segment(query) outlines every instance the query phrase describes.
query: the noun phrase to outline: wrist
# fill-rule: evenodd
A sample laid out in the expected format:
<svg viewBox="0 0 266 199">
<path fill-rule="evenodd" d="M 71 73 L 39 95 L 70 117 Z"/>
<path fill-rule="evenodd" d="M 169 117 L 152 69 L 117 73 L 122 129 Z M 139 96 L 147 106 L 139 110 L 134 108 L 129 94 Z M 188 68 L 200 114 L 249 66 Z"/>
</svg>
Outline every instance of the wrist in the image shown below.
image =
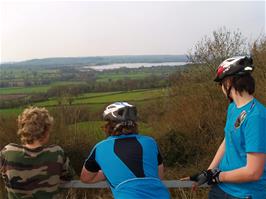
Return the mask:
<svg viewBox="0 0 266 199">
<path fill-rule="evenodd" d="M 220 182 L 224 182 L 225 180 L 225 172 L 220 172 L 219 176 L 219 180 Z"/>
</svg>

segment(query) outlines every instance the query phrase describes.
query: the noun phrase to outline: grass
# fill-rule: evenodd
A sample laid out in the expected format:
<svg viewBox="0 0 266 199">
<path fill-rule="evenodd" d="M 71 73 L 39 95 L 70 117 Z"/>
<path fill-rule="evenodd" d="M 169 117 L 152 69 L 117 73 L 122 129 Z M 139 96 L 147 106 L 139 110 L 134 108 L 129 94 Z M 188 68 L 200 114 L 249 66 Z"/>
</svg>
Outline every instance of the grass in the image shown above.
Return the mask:
<svg viewBox="0 0 266 199">
<path fill-rule="evenodd" d="M 80 122 L 75 125 L 76 124 L 73 124 L 69 126 L 72 130 L 75 128 L 79 131 L 85 132 L 91 135 L 92 136 L 97 137 L 97 140 L 101 140 L 104 139 L 105 135 L 101 128 L 105 123 L 104 121 L 90 121 L 86 122 Z M 148 124 L 141 122 L 139 124 L 139 132 L 144 135 L 148 135 L 152 134 L 153 130 Z M 89 131 L 85 131 L 89 129 Z"/>
<path fill-rule="evenodd" d="M 124 79 L 129 79 L 127 78 L 134 79 L 142 79 L 152 74 L 150 73 L 146 73 L 141 72 L 137 73 L 121 74 L 102 74 L 98 75 L 97 80 L 99 82 L 113 81 Z"/>
<path fill-rule="evenodd" d="M 130 91 L 116 92 L 109 92 L 91 93 L 87 93 L 79 96 L 75 98 L 72 104 L 75 105 L 83 105 L 87 106 L 89 110 L 93 111 L 97 111 L 101 109 L 103 109 L 104 105 L 117 101 L 128 101 L 135 104 L 143 101 L 155 99 L 164 95 L 164 90 L 162 89 L 156 89 L 148 90 L 143 89 L 139 90 Z M 33 106 L 46 107 L 53 107 L 58 105 L 58 100 L 56 99 L 49 99 L 49 100 L 33 104 Z M 9 109 L 0 109 L 0 115 L 17 115 L 22 112 L 22 108 L 13 108 Z M 67 100 L 63 103 L 67 104 Z"/>
<path fill-rule="evenodd" d="M 16 116 L 20 114 L 23 110 L 23 108 L 13 108 L 11 109 L 0 109 L 0 116 Z"/>
<path fill-rule="evenodd" d="M 0 95 L 9 94 L 25 94 L 40 93 L 44 93 L 48 91 L 51 87 L 61 85 L 68 85 L 79 84 L 83 82 L 67 82 L 63 81 L 61 82 L 56 82 L 49 85 L 41 86 L 22 87 L 14 87 L 4 88 L 0 88 Z"/>
<path fill-rule="evenodd" d="M 155 90 L 139 90 L 124 92 L 102 96 L 92 97 L 83 99 L 79 99 L 75 101 L 74 100 L 74 104 L 93 104 L 106 103 L 110 103 L 116 101 L 138 101 L 145 100 L 162 96 L 162 91 L 161 89 L 157 89 Z"/>
<path fill-rule="evenodd" d="M 89 93 L 81 95 L 75 98 L 72 104 L 74 105 L 87 104 L 100 104 L 111 103 L 117 101 L 140 101 L 159 97 L 163 96 L 163 90 L 161 89 L 155 89 L 153 90 L 139 90 L 120 92 L 109 92 L 93 93 Z M 54 106 L 58 105 L 58 100 L 56 99 L 51 99 L 46 101 L 37 103 L 34 105 L 39 106 Z"/>
<path fill-rule="evenodd" d="M 42 93 L 47 92 L 47 91 L 51 86 L 49 85 L 47 86 L 41 86 L 25 87 L 16 87 L 4 88 L 0 88 L 0 95 L 9 94 L 25 94 L 38 93 Z"/>
</svg>

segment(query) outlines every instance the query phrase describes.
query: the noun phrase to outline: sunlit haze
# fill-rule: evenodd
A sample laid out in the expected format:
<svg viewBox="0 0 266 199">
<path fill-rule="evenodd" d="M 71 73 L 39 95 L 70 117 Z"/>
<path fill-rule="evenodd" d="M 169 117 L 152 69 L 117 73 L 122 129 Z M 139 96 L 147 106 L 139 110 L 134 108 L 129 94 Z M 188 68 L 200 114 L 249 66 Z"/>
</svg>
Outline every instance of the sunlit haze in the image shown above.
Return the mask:
<svg viewBox="0 0 266 199">
<path fill-rule="evenodd" d="M 76 2 L 20 2 L 6 2 L 1 2 L 1 61 L 16 61 L 36 58 L 55 57 L 103 56 L 104 55 L 120 55 L 185 54 L 198 41 L 205 35 L 211 35 L 212 31 L 224 26 L 231 30 L 235 30 L 239 29 L 249 41 L 253 41 L 261 35 L 265 33 L 265 1 L 255 2 L 179 2 L 101 2 L 86 1 Z"/>
</svg>

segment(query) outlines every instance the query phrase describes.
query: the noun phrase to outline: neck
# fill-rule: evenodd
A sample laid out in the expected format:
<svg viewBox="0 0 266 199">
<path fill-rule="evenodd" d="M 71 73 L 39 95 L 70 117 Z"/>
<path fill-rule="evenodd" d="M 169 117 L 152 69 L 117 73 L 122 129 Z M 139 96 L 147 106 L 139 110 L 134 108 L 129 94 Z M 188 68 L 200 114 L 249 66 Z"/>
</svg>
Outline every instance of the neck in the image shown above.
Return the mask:
<svg viewBox="0 0 266 199">
<path fill-rule="evenodd" d="M 232 95 L 233 100 L 235 103 L 237 107 L 238 108 L 239 108 L 249 103 L 254 97 L 248 93 L 246 92 L 241 93 L 241 95 L 238 93 L 236 91 L 234 95 Z"/>
<path fill-rule="evenodd" d="M 36 140 L 37 141 L 35 141 L 31 144 L 26 144 L 24 145 L 26 148 L 33 149 L 40 147 L 43 145 L 41 142 Z"/>
</svg>

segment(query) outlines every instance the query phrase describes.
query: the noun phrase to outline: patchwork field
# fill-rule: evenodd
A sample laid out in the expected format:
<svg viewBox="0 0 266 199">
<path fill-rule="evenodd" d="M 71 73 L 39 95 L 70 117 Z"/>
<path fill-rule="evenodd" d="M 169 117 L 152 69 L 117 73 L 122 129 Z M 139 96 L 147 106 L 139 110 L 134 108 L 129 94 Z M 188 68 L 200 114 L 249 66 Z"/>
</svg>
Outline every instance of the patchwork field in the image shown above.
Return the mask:
<svg viewBox="0 0 266 199">
<path fill-rule="evenodd" d="M 157 99 L 164 96 L 166 91 L 163 89 L 150 89 L 144 90 L 146 89 L 142 89 L 140 90 L 129 91 L 117 92 L 106 92 L 88 93 L 80 95 L 74 98 L 72 103 L 71 106 L 77 106 L 79 105 L 86 106 L 91 110 L 96 110 L 96 111 L 100 109 L 105 105 L 116 101 L 127 101 L 132 103 L 136 103 L 150 100 Z M 55 98 L 44 101 L 32 104 L 30 105 L 50 108 L 58 106 L 60 101 L 61 105 L 69 105 L 67 100 Z M 3 115 L 11 115 L 18 114 L 22 111 L 23 107 L 18 107 L 16 108 L 4 109 L 0 109 L 0 114 Z"/>
<path fill-rule="evenodd" d="M 65 85 L 81 84 L 83 82 L 67 82 L 61 81 L 63 82 L 55 82 L 49 85 L 42 86 L 38 86 L 22 87 L 16 87 L 0 88 L 0 97 L 1 95 L 14 94 L 26 94 L 39 93 L 43 93 L 47 92 L 50 88 L 54 86 Z"/>
</svg>

